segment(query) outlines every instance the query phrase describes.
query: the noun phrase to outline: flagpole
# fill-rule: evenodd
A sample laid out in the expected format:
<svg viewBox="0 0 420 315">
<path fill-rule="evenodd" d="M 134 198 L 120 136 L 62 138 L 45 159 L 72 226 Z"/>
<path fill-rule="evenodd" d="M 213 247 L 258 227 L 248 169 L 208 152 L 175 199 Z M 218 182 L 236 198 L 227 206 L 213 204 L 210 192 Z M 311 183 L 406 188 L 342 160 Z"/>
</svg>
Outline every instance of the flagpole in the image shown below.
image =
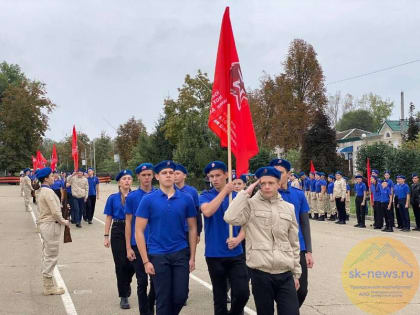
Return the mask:
<svg viewBox="0 0 420 315">
<path fill-rule="evenodd" d="M 231 146 L 231 112 L 230 105 L 228 102 L 227 107 L 227 131 L 228 151 L 228 182 L 232 184 L 232 167 Z M 229 226 L 229 238 L 233 238 L 233 227 L 230 223 Z M 229 195 L 229 205 L 231 204 L 232 200 L 232 191 Z"/>
</svg>

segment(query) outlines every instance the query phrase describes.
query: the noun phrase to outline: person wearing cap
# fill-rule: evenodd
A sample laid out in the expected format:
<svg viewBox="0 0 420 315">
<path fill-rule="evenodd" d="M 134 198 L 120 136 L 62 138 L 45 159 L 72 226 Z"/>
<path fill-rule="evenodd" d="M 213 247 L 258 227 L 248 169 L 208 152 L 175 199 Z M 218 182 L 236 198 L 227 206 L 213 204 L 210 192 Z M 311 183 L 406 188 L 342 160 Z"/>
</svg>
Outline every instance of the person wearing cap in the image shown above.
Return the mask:
<svg viewBox="0 0 420 315">
<path fill-rule="evenodd" d="M 87 176 L 88 186 L 89 187 L 88 196 L 86 203 L 86 215 L 83 219 L 89 223 L 87 224 L 92 224 L 92 222 L 94 214 L 96 202 L 99 198 L 99 181 L 98 177 L 94 174 L 94 172 L 93 168 L 88 168 Z"/>
<path fill-rule="evenodd" d="M 281 173 L 275 168 L 271 166 L 261 168 L 256 171 L 258 181 L 254 183 L 245 191 L 240 191 L 224 214 L 224 220 L 233 225 L 246 226 L 247 230 L 246 234 L 247 252 L 246 263 L 249 269 L 254 299 L 258 314 L 274 314 L 274 302 L 276 302 L 277 314 L 299 314 L 299 303 L 297 293 L 299 286 L 299 281 L 302 271 L 300 264 L 298 226 L 293 205 L 283 200 L 279 192 Z M 252 198 L 251 194 L 258 183 L 261 188 Z M 287 187 L 287 172 L 283 172 L 284 183 Z"/>
<path fill-rule="evenodd" d="M 195 257 L 197 241 L 197 224 L 196 220 L 197 212 L 191 196 L 182 192 L 174 187 L 176 163 L 167 160 L 159 163 L 154 167 L 155 177 L 159 182 L 159 189 L 143 197 L 136 212 L 136 224 L 135 229 L 137 245 L 146 271 L 151 276 L 156 293 L 156 315 L 179 314 L 188 297 L 189 275 L 195 268 Z M 187 219 L 189 229 L 188 232 L 189 238 L 187 239 L 184 226 Z M 147 225 L 149 229 L 149 234 L 146 247 L 145 230 Z"/>
<path fill-rule="evenodd" d="M 138 249 L 135 237 L 135 227 L 136 219 L 135 215 L 139 205 L 143 197 L 156 190 L 152 185 L 153 175 L 153 164 L 149 163 L 141 163 L 135 170 L 139 183 L 139 188 L 129 193 L 126 199 L 124 210 L 125 212 L 125 237 L 127 257 L 132 264 L 136 273 L 137 285 L 137 292 L 139 312 L 142 315 L 154 314 L 155 293 L 152 283 L 150 287 L 149 296 L 147 293 L 148 279 L 141 256 Z M 148 238 L 148 229 L 146 226 L 145 235 L 146 241 Z"/>
<path fill-rule="evenodd" d="M 315 172 L 311 172 L 310 175 L 311 180 L 310 185 L 310 197 L 311 195 L 310 210 L 311 208 L 310 217 L 312 219 L 318 219 L 317 204 L 317 198 L 316 187 L 317 181 L 315 177 Z"/>
<path fill-rule="evenodd" d="M 405 232 L 410 232 L 411 229 L 410 224 L 409 210 L 410 200 L 410 188 L 405 182 L 405 175 L 399 175 L 395 178 L 397 178 L 397 183 L 394 187 L 394 192 L 397 199 L 398 197 L 398 202 L 396 205 L 396 212 L 399 213 L 402 223 L 402 227 L 399 229 Z"/>
<path fill-rule="evenodd" d="M 67 185 L 68 177 L 69 179 L 71 174 L 72 173 L 69 172 L 65 173 L 63 179 L 64 179 L 65 195 L 64 202 L 70 211 L 71 223 L 73 224 L 77 223 L 74 221 L 73 212 L 74 212 L 73 209 L 74 208 L 73 204 L 73 200 L 71 186 L 69 185 Z"/>
<path fill-rule="evenodd" d="M 33 210 L 32 209 L 30 205 L 31 198 L 33 190 L 31 178 L 29 177 L 30 175 L 30 170 L 31 169 L 28 168 L 24 169 L 24 174 L 22 188 L 24 195 L 24 200 L 25 210 L 29 212 Z"/>
<path fill-rule="evenodd" d="M 393 232 L 394 221 L 394 217 L 392 209 L 392 191 L 390 187 L 388 187 L 388 182 L 389 181 L 385 180 L 381 182 L 380 192 L 381 212 L 381 217 L 385 217 L 386 226 L 381 230 L 384 232 Z"/>
<path fill-rule="evenodd" d="M 117 174 L 115 178 L 118 184 L 119 192 L 110 195 L 107 200 L 104 210 L 104 214 L 106 215 L 104 234 L 104 246 L 107 248 L 111 247 L 113 258 L 114 260 L 118 292 L 120 299 L 120 308 L 129 310 L 130 306 L 128 299 L 131 293 L 131 289 L 130 285 L 135 271 L 133 266 L 127 257 L 125 231 L 125 214 L 124 207 L 126 203 L 126 199 L 130 191 L 133 178 L 133 173 L 129 169 L 124 169 Z"/>
<path fill-rule="evenodd" d="M 381 215 L 380 188 L 381 185 L 378 180 L 377 176 L 373 175 L 371 177 L 371 182 L 369 191 L 369 195 L 373 195 L 373 203 L 374 225 L 374 229 L 382 229 L 383 225 L 383 215 Z"/>
<path fill-rule="evenodd" d="M 242 314 L 245 306 L 249 298 L 248 273 L 243 253 L 242 246 L 237 246 L 241 243 L 239 239 L 240 226 L 233 226 L 233 234 L 231 239 L 229 236 L 229 225 L 224 221 L 223 217 L 229 205 L 229 195 L 231 192 L 234 199 L 237 193 L 233 191 L 233 183 L 227 183 L 228 177 L 227 168 L 224 162 L 218 161 L 208 163 L 204 170 L 214 188 L 203 192 L 199 197 L 200 207 L 204 217 L 205 239 L 205 255 L 210 277 L 213 287 L 213 292 L 214 314 L 227 314 L 227 280 L 231 285 L 231 314 Z"/>
<path fill-rule="evenodd" d="M 416 231 L 420 231 L 420 188 L 419 177 L 417 173 L 413 173 L 412 176 L 412 183 L 410 193 L 411 197 L 410 199 L 413 209 L 414 217 L 415 215 L 416 227 L 412 230 Z"/>
<path fill-rule="evenodd" d="M 343 177 L 346 183 L 346 192 L 345 207 L 346 217 L 346 221 L 349 221 L 350 213 L 350 206 L 351 194 L 351 190 L 350 181 L 348 177 L 344 176 Z"/>
<path fill-rule="evenodd" d="M 314 263 L 312 255 L 312 251 L 310 227 L 308 212 L 309 212 L 309 206 L 302 190 L 292 187 L 287 188 L 287 175 L 291 168 L 290 162 L 284 159 L 273 159 L 270 164 L 281 173 L 279 192 L 284 201 L 291 203 L 294 207 L 295 215 L 298 226 L 298 234 L 300 250 L 300 262 L 302 273 L 299 282 L 300 284 L 297 292 L 299 304 L 300 307 L 303 304 L 308 292 L 308 268 L 312 268 Z"/>
<path fill-rule="evenodd" d="M 61 203 L 62 201 L 63 203 L 63 198 L 64 182 L 60 177 L 59 173 L 57 171 L 53 171 L 54 181 L 53 185 L 51 185 L 51 189 L 55 192 Z"/>
<path fill-rule="evenodd" d="M 236 192 L 238 192 L 245 189 L 246 187 L 247 182 L 247 178 L 245 174 L 242 175 L 238 177 L 235 173 L 234 175 L 232 175 L 233 190 Z"/>
<path fill-rule="evenodd" d="M 19 175 L 19 186 L 20 188 L 21 196 L 24 197 L 23 185 L 24 177 L 25 175 L 23 170 L 22 170 Z"/>
<path fill-rule="evenodd" d="M 347 189 L 346 187 L 346 183 L 340 170 L 335 173 L 336 180 L 334 184 L 333 196 L 335 200 L 338 214 L 338 221 L 335 222 L 338 224 L 346 224 L 346 211 L 345 207 L 346 193 Z"/>
<path fill-rule="evenodd" d="M 69 226 L 69 221 L 64 219 L 62 216 L 60 201 L 50 186 L 54 183 L 54 179 L 51 168 L 47 167 L 39 170 L 36 175 L 41 185 L 38 202 L 39 217 L 37 221 L 42 241 L 42 258 L 43 294 L 46 295 L 60 295 L 65 293 L 64 289 L 56 286 L 53 280 L 53 272 L 58 260 L 59 246 L 61 234 L 61 225 Z"/>
<path fill-rule="evenodd" d="M 329 218 L 328 220 L 331 221 L 335 221 L 337 218 L 337 210 L 335 200 L 333 195 L 334 187 L 335 176 L 333 174 L 329 174 L 328 176 L 327 193 L 327 197 L 329 204 L 328 210 Z"/>
<path fill-rule="evenodd" d="M 72 175 L 67 178 L 67 186 L 71 186 L 72 202 L 73 200 L 72 209 L 72 214 L 71 216 L 76 225 L 76 227 L 81 228 L 81 222 L 82 216 L 85 211 L 85 203 L 87 200 L 89 191 L 89 187 L 88 180 L 84 176 L 83 170 L 81 168 Z"/>
<path fill-rule="evenodd" d="M 364 208 L 366 203 L 367 189 L 367 188 L 364 182 L 362 181 L 363 177 L 360 175 L 356 175 L 355 177 L 356 181 L 355 186 L 355 195 L 356 193 L 355 204 L 356 210 L 357 224 L 353 227 L 366 228 L 365 221 L 365 210 Z"/>
<path fill-rule="evenodd" d="M 400 215 L 399 211 L 397 211 L 398 197 L 395 196 L 394 187 L 394 183 L 390 177 L 390 172 L 391 171 L 387 170 L 384 173 L 384 180 L 387 181 L 387 186 L 391 189 L 392 197 L 393 201 L 391 205 L 391 210 L 393 213 L 393 217 L 397 219 L 397 228 L 400 229 L 403 227 L 402 224 L 402 219 Z M 395 227 L 395 219 L 392 223 L 393 227 Z M 395 213 L 394 215 L 394 211 L 395 209 Z"/>
<path fill-rule="evenodd" d="M 310 189 L 310 184 L 309 179 L 306 175 L 304 171 L 300 172 L 299 176 L 301 180 L 301 183 L 302 189 L 304 192 L 304 194 L 308 201 L 308 193 Z"/>
<path fill-rule="evenodd" d="M 318 221 L 325 221 L 325 217 L 327 213 L 328 206 L 329 200 L 328 202 L 327 189 L 327 182 L 325 179 L 325 173 L 321 172 L 320 171 L 320 176 L 319 183 L 320 191 L 318 195 L 319 204 L 319 208 L 318 210 L 319 216 Z"/>
</svg>

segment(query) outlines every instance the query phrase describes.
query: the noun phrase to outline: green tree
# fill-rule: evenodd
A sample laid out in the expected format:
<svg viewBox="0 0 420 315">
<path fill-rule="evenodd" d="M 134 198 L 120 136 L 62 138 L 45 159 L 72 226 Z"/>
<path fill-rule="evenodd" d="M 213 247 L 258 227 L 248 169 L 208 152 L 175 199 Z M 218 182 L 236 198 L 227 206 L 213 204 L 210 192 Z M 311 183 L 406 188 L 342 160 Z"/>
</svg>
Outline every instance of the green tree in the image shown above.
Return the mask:
<svg viewBox="0 0 420 315">
<path fill-rule="evenodd" d="M 5 62 L 1 62 L 3 63 L 0 63 L 0 103 L 4 92 L 9 85 L 19 85 L 23 83 L 26 79 L 25 75 L 17 64 L 9 64 Z"/>
<path fill-rule="evenodd" d="M 320 110 L 315 114 L 314 122 L 312 126 L 304 135 L 304 139 L 301 154 L 301 170 L 309 171 L 310 165 L 310 161 L 312 160 L 316 169 L 325 172 L 332 172 L 336 171 L 339 165 L 338 158 L 336 151 L 337 143 L 335 130 L 330 127 L 330 123 L 328 118 L 324 111 Z"/>
<path fill-rule="evenodd" d="M 386 119 L 391 115 L 394 105 L 394 103 L 388 99 L 384 100 L 378 95 L 372 93 L 364 94 L 359 101 L 359 107 L 363 109 L 369 110 L 372 115 L 374 122 L 374 127 L 375 127 L 374 131 L 378 131 L 381 126 Z"/>
<path fill-rule="evenodd" d="M 374 119 L 372 115 L 369 111 L 361 109 L 357 109 L 359 110 L 350 111 L 344 114 L 341 119 L 337 122 L 336 128 L 338 131 L 342 131 L 350 129 L 356 128 L 372 132 L 376 131 Z"/>
<path fill-rule="evenodd" d="M 414 115 L 414 111 L 415 107 L 413 103 L 411 101 L 409 109 L 409 120 L 407 134 L 405 138 L 406 138 L 406 141 L 414 141 L 417 139 L 419 131 L 419 127 Z"/>
<path fill-rule="evenodd" d="M 134 148 L 138 143 L 141 134 L 146 134 L 146 129 L 141 120 L 136 120 L 133 115 L 126 123 L 119 126 L 117 132 L 117 136 L 115 139 L 116 146 L 120 157 L 121 165 L 124 169 L 132 156 L 132 152 Z"/>
<path fill-rule="evenodd" d="M 276 157 L 275 153 L 270 149 L 264 147 L 260 147 L 259 153 L 254 157 L 250 160 L 250 172 L 255 173 L 258 168 L 263 167 L 269 165 L 270 161 Z"/>
<path fill-rule="evenodd" d="M 299 170 L 300 164 L 301 153 L 299 150 L 295 149 L 291 149 L 285 153 L 285 158 L 291 163 L 292 169 L 293 167 L 295 171 Z"/>
<path fill-rule="evenodd" d="M 359 150 L 356 159 L 356 169 L 366 175 L 366 168 L 367 158 L 371 159 L 370 160 L 371 169 L 377 169 L 381 174 L 390 167 L 389 162 L 393 152 L 394 148 L 390 145 L 383 143 L 379 142 L 374 144 L 366 146 L 366 145 L 362 146 Z"/>
<path fill-rule="evenodd" d="M 109 165 L 109 160 L 113 161 L 113 145 L 111 137 L 107 135 L 105 131 L 102 131 L 100 137 L 93 140 L 95 148 L 95 153 L 96 169 L 98 173 L 103 172 L 101 173 L 106 172 L 107 165 Z"/>
</svg>

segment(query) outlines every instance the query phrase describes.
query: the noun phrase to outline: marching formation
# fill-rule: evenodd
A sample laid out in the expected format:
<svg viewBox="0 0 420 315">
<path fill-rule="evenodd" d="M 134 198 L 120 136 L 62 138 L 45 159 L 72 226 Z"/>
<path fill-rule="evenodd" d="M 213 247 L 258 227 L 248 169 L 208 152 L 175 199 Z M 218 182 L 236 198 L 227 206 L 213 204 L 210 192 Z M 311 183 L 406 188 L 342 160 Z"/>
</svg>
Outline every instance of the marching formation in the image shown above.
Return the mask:
<svg viewBox="0 0 420 315">
<path fill-rule="evenodd" d="M 256 173 L 229 178 L 226 165 L 220 161 L 212 161 L 203 169 L 210 183 L 210 189 L 200 193 L 186 183 L 188 172 L 184 166 L 168 160 L 156 164 L 142 163 L 134 170 L 140 186 L 132 187 L 134 174 L 130 169 L 123 170 L 117 174 L 118 191 L 108 197 L 104 210 L 106 217 L 104 239 L 104 247 L 111 247 L 114 263 L 121 309 L 128 309 L 132 278 L 136 274 L 139 314 L 179 314 L 189 297 L 189 273 L 195 270 L 196 246 L 200 241 L 204 220 L 205 257 L 213 289 L 214 314 L 243 314 L 250 295 L 249 281 L 258 314 L 274 314 L 275 304 L 278 314 L 298 314 L 308 292 L 308 271 L 313 265 L 310 219 L 321 221 L 329 220 L 344 225 L 349 218 L 350 182 L 339 172 L 326 176 L 324 172 L 292 173 L 290 163 L 283 159 L 273 159 L 268 166 L 259 168 Z M 21 186 L 26 211 L 31 211 L 30 200 L 34 194 L 39 210 L 38 226 L 43 242 L 42 271 L 45 295 L 65 293 L 63 289 L 54 285 L 52 271 L 57 263 L 61 226 L 72 223 L 81 228 L 81 220 L 92 223 L 96 199 L 99 195 L 99 182 L 91 168 L 86 174 L 81 170 L 70 175 L 54 172 L 48 167 L 34 172 L 35 179 L 31 181 L 31 170 L 25 168 Z M 413 173 L 411 189 L 405 182 L 404 176 L 398 175 L 395 185 L 386 171 L 382 180 L 377 171 L 373 170 L 369 187 L 361 174 L 354 177 L 354 186 L 357 227 L 364 228 L 369 203 L 373 205 L 374 227 L 390 233 L 394 229 L 394 213 L 401 231 L 410 231 L 409 204 L 413 206 L 417 226 L 414 230 L 419 231 L 419 212 L 420 188 L 418 175 Z M 68 221 L 63 217 L 64 209 L 71 209 L 71 217 Z M 152 182 L 155 177 L 159 187 L 153 187 Z M 37 181 L 40 187 L 35 190 Z"/>
</svg>

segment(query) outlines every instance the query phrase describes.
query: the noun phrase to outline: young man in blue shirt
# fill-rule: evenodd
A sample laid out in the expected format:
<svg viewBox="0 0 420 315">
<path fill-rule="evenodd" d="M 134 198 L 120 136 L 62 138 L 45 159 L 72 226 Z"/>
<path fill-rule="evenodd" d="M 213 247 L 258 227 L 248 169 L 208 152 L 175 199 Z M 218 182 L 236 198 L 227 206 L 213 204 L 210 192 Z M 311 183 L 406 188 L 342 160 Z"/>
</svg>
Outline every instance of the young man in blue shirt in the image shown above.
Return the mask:
<svg viewBox="0 0 420 315">
<path fill-rule="evenodd" d="M 333 174 L 329 174 L 328 176 L 327 193 L 329 202 L 329 206 L 328 210 L 330 215 L 328 220 L 331 221 L 335 221 L 337 217 L 336 213 L 337 213 L 336 205 L 335 200 L 333 195 L 334 187 L 334 183 L 335 177 Z"/>
<path fill-rule="evenodd" d="M 86 202 L 86 214 L 84 219 L 90 224 L 92 224 L 95 209 L 96 201 L 99 197 L 99 180 L 97 176 L 95 176 L 94 171 L 92 168 L 88 168 L 88 176 L 87 178 L 89 187 L 88 198 Z"/>
<path fill-rule="evenodd" d="M 392 194 L 392 199 L 393 201 L 391 205 L 391 210 L 393 214 L 392 214 L 394 218 L 396 217 L 397 221 L 397 228 L 402 228 L 402 221 L 398 211 L 395 211 L 395 215 L 394 213 L 394 209 L 396 210 L 398 202 L 398 198 L 395 198 L 394 187 L 394 183 L 390 177 L 390 171 L 388 170 L 387 169 L 384 173 L 384 181 L 388 182 L 387 183 L 387 185 L 390 189 Z M 395 220 L 392 223 L 393 227 L 395 227 Z"/>
<path fill-rule="evenodd" d="M 393 232 L 394 218 L 393 212 L 391 207 L 392 205 L 392 192 L 390 187 L 388 187 L 388 183 L 386 180 L 381 182 L 380 191 L 381 213 L 381 217 L 385 217 L 386 226 L 381 230 L 384 232 Z"/>
<path fill-rule="evenodd" d="M 159 189 L 143 197 L 136 212 L 136 224 L 135 229 L 136 241 L 146 272 L 151 275 L 156 293 L 156 315 L 166 315 L 179 314 L 188 296 L 189 275 L 195 268 L 195 259 L 197 236 L 196 211 L 192 197 L 174 188 L 174 174 L 176 166 L 173 161 L 163 161 L 154 166 L 155 177 L 159 182 Z M 187 241 L 185 230 L 185 220 L 189 227 L 189 238 Z M 148 225 L 149 232 L 146 249 L 145 229 Z"/>
<path fill-rule="evenodd" d="M 383 225 L 383 216 L 381 216 L 381 210 L 380 195 L 381 197 L 380 190 L 380 185 L 381 185 L 378 180 L 377 176 L 373 175 L 371 177 L 371 183 L 370 187 L 369 194 L 373 196 L 373 201 L 374 225 L 374 229 L 382 229 Z"/>
<path fill-rule="evenodd" d="M 367 188 L 365 184 L 362 180 L 364 178 L 360 175 L 355 175 L 355 180 L 356 178 L 355 191 L 356 196 L 355 201 L 356 210 L 357 224 L 353 227 L 366 228 L 365 221 L 365 208 L 364 208 L 366 201 L 366 196 Z"/>
<path fill-rule="evenodd" d="M 229 225 L 224 221 L 223 217 L 229 205 L 229 194 L 236 195 L 233 191 L 233 183 L 227 183 L 228 176 L 226 165 L 220 161 L 213 161 L 206 166 L 204 170 L 212 184 L 213 188 L 202 193 L 199 198 L 201 210 L 204 216 L 205 240 L 205 255 L 209 273 L 213 287 L 214 315 L 223 315 L 228 314 L 227 307 L 227 279 L 230 282 L 232 295 L 231 300 L 231 309 L 229 313 L 237 315 L 242 314 L 249 297 L 248 274 L 243 252 L 242 246 L 237 246 L 241 243 L 236 241 L 236 246 L 229 248 L 228 244 L 230 243 L 229 232 Z M 233 226 L 233 238 L 237 237 L 240 231 L 240 226 Z"/>
<path fill-rule="evenodd" d="M 310 213 L 309 218 L 312 219 L 318 219 L 317 206 L 316 187 L 316 183 L 315 174 L 314 172 L 310 172 L 309 177 L 310 175 L 310 202 L 309 200 L 310 208 Z"/>
<path fill-rule="evenodd" d="M 137 282 L 137 292 L 139 309 L 140 315 L 148 315 L 154 314 L 155 292 L 152 284 L 150 288 L 149 297 L 147 294 L 148 278 L 137 245 L 135 238 L 135 214 L 143 197 L 155 190 L 152 185 L 153 175 L 153 165 L 150 163 L 141 163 L 135 170 L 139 183 L 139 188 L 129 193 L 126 199 L 124 210 L 125 210 L 125 236 L 127 256 L 128 260 L 132 263 L 136 274 Z M 147 226 L 146 228 L 145 235 L 147 241 L 148 235 Z"/>
<path fill-rule="evenodd" d="M 403 232 L 407 232 L 411 231 L 410 226 L 409 208 L 410 202 L 410 188 L 405 182 L 405 176 L 401 175 L 397 175 L 397 183 L 394 187 L 394 191 L 395 195 L 398 199 L 398 202 L 396 206 L 396 211 L 399 215 L 402 222 L 402 227 L 400 228 Z"/>
</svg>

